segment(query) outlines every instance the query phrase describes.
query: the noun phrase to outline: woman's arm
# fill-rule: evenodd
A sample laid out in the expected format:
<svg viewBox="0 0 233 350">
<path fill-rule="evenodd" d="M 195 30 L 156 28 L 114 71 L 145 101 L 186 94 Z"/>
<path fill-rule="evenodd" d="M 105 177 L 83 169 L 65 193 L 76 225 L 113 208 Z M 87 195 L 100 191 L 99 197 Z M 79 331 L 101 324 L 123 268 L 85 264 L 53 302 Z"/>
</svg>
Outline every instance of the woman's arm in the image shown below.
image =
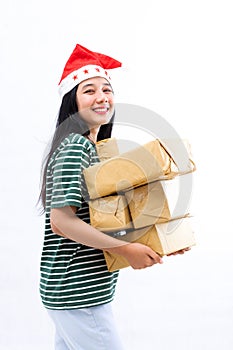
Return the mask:
<svg viewBox="0 0 233 350">
<path fill-rule="evenodd" d="M 139 243 L 130 243 L 122 241 L 107 235 L 99 231 L 79 218 L 75 214 L 75 208 L 67 206 L 62 208 L 55 208 L 51 209 L 50 218 L 52 230 L 56 233 L 62 236 L 85 245 L 115 253 L 124 256 L 132 267 L 136 269 L 144 268 L 152 265 L 156 263 L 161 263 L 163 262 L 160 256 L 147 246 Z"/>
</svg>

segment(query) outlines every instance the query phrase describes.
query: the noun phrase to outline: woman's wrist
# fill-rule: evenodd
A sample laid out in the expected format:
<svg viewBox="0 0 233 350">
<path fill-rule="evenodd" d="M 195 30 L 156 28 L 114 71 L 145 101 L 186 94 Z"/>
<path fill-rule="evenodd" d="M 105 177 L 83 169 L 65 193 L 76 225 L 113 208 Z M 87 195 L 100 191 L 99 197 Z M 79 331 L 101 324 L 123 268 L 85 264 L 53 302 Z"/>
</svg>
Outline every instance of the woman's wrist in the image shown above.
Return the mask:
<svg viewBox="0 0 233 350">
<path fill-rule="evenodd" d="M 128 249 L 131 244 L 132 243 L 125 243 L 125 244 L 118 246 L 113 247 L 104 249 L 106 251 L 117 254 L 122 255 L 128 251 Z"/>
</svg>

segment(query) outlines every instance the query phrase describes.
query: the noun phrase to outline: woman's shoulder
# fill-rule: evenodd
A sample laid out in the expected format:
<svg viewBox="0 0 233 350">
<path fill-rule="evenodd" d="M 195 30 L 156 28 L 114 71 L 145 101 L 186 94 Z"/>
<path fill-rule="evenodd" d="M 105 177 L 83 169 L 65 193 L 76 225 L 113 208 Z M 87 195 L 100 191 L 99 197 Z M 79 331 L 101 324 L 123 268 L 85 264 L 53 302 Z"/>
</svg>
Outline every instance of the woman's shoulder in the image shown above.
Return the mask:
<svg viewBox="0 0 233 350">
<path fill-rule="evenodd" d="M 63 140 L 60 146 L 62 148 L 66 148 L 67 146 L 72 147 L 72 146 L 76 147 L 77 145 L 80 147 L 88 150 L 93 147 L 93 145 L 90 140 L 89 140 L 84 136 L 80 134 L 76 133 L 71 133 Z"/>
<path fill-rule="evenodd" d="M 54 162 L 60 161 L 62 159 L 69 159 L 72 155 L 72 157 L 76 157 L 81 155 L 85 155 L 87 157 L 96 157 L 96 152 L 95 147 L 90 140 L 89 140 L 84 136 L 80 134 L 76 133 L 71 133 L 65 137 L 57 148 L 53 153 L 51 157 L 49 162 L 49 166 L 53 167 L 54 166 Z"/>
<path fill-rule="evenodd" d="M 53 153 L 50 158 L 50 163 L 53 163 L 53 161 L 62 155 L 63 157 L 66 153 L 68 156 L 70 152 L 77 152 L 92 153 L 93 145 L 87 138 L 80 134 L 76 133 L 71 133 L 68 135 L 62 140 Z"/>
</svg>

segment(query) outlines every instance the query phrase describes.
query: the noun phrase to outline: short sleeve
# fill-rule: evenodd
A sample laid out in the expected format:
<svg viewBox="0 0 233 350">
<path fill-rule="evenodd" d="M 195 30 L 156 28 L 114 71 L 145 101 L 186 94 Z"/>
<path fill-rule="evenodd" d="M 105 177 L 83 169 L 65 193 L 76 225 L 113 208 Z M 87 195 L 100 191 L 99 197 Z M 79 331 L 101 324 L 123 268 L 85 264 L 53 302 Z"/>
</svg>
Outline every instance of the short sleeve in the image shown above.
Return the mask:
<svg viewBox="0 0 233 350">
<path fill-rule="evenodd" d="M 51 208 L 55 208 L 69 206 L 75 206 L 79 208 L 82 206 L 82 200 L 84 188 L 84 184 L 82 176 L 83 169 L 88 167 L 90 164 L 90 155 L 87 149 L 84 144 L 74 143 L 67 143 L 64 148 L 59 151 L 54 161 L 53 165 L 51 169 L 52 173 L 52 183 L 51 204 Z"/>
</svg>

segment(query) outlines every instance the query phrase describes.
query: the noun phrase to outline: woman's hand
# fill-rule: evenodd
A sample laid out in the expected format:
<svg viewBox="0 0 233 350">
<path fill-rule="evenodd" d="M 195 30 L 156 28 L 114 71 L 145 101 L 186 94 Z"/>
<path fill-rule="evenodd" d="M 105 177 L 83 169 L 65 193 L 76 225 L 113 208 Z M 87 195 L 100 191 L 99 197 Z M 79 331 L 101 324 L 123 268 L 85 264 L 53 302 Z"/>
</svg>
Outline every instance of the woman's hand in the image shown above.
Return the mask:
<svg viewBox="0 0 233 350">
<path fill-rule="evenodd" d="M 184 254 L 185 252 L 190 250 L 192 248 L 188 247 L 183 249 L 182 249 L 178 251 L 168 254 L 167 255 L 167 256 L 171 256 L 175 255 Z"/>
<path fill-rule="evenodd" d="M 137 269 L 141 269 L 152 266 L 153 265 L 157 263 L 162 264 L 163 262 L 162 258 L 155 252 L 149 247 L 143 244 L 139 243 L 129 243 L 123 246 L 106 249 L 110 252 L 115 253 L 122 256 L 127 259 L 127 260 L 132 268 Z"/>
</svg>

